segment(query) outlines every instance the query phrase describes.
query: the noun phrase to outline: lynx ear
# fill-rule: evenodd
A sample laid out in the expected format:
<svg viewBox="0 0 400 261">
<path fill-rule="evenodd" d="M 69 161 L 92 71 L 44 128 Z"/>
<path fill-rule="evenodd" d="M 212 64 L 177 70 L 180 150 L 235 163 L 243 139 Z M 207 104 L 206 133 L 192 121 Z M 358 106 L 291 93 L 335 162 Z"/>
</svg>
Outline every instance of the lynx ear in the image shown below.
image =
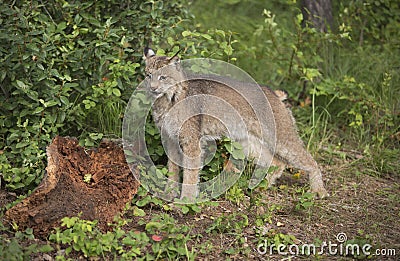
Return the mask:
<svg viewBox="0 0 400 261">
<path fill-rule="evenodd" d="M 155 52 L 150 48 L 149 47 L 145 47 L 144 50 L 144 59 L 145 59 L 155 56 Z"/>
<path fill-rule="evenodd" d="M 177 63 L 175 64 L 179 63 L 180 59 L 179 59 L 178 55 L 180 51 L 179 49 L 173 56 L 168 59 L 170 63 Z"/>
<path fill-rule="evenodd" d="M 168 63 L 169 65 L 174 67 L 176 71 L 181 71 L 181 65 L 179 57 L 176 55 L 173 56 L 168 59 Z"/>
<path fill-rule="evenodd" d="M 174 66 L 177 71 L 181 71 L 181 67 L 180 60 L 178 56 L 178 55 L 180 51 L 180 50 L 171 57 L 169 59 L 168 57 L 168 61 L 169 65 L 170 65 Z"/>
<path fill-rule="evenodd" d="M 168 61 L 170 65 L 174 65 L 176 66 L 180 65 L 180 61 L 179 57 L 175 56 L 177 57 L 172 57 L 169 59 L 168 60 Z"/>
</svg>

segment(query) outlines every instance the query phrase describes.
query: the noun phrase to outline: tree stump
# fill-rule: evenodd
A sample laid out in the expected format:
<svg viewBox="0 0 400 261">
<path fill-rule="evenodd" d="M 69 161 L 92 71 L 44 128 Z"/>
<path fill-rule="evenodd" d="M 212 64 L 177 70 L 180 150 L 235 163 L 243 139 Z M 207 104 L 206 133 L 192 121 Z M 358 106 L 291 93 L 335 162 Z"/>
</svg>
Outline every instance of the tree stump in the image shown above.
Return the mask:
<svg viewBox="0 0 400 261">
<path fill-rule="evenodd" d="M 31 195 L 5 213 L 5 219 L 11 222 L 15 222 L 21 228 L 32 227 L 36 236 L 47 236 L 52 228 L 59 226 L 61 218 L 81 215 L 81 219 L 98 220 L 100 229 L 107 230 L 107 224 L 113 222 L 114 216 L 120 212 L 138 190 L 139 183 L 131 172 L 125 160 L 125 156 L 122 148 L 113 142 L 105 141 L 100 144 L 99 148 L 87 150 L 79 145 L 77 139 L 60 137 L 58 135 L 47 149 L 48 164 L 46 169 L 47 173 L 40 184 Z"/>
</svg>

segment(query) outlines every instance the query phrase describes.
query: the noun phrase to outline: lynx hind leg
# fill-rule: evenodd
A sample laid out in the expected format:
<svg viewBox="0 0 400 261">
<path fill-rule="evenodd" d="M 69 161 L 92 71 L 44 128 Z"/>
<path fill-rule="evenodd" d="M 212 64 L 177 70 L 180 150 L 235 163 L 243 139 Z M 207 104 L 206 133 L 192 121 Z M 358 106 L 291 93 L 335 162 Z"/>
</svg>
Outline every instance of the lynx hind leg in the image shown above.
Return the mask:
<svg viewBox="0 0 400 261">
<path fill-rule="evenodd" d="M 308 174 L 311 190 L 311 192 L 316 193 L 319 198 L 324 198 L 329 196 L 324 186 L 322 178 L 322 174 L 319 169 L 318 165 L 309 152 L 305 149 L 299 138 L 298 142 L 292 140 L 285 144 L 291 144 L 286 146 L 278 146 L 277 152 L 280 158 L 288 164 L 296 168 L 303 170 Z"/>
<path fill-rule="evenodd" d="M 250 136 L 249 142 L 247 141 L 242 141 L 241 143 L 243 147 L 245 155 L 249 155 L 250 158 L 254 159 L 254 164 L 265 168 L 270 166 L 275 168 L 272 173 L 268 173 L 265 177 L 268 183 L 268 188 L 275 184 L 276 180 L 282 175 L 282 173 L 286 166 L 284 162 L 280 160 L 271 153 L 270 149 L 260 142 L 258 138 Z M 266 169 L 264 173 L 268 171 Z"/>
<path fill-rule="evenodd" d="M 268 187 L 270 187 L 276 183 L 276 180 L 280 178 L 286 166 L 286 164 L 282 161 L 275 157 L 274 156 L 272 163 L 271 162 L 271 167 L 275 168 L 272 173 L 268 173 L 266 177 L 266 179 L 268 183 Z"/>
</svg>

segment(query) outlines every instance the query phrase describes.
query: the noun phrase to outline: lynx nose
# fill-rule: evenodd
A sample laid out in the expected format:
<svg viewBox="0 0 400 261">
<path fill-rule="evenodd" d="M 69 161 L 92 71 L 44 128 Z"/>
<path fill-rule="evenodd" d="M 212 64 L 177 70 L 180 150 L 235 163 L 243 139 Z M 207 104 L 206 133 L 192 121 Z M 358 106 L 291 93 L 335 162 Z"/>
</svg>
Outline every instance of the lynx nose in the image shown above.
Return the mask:
<svg viewBox="0 0 400 261">
<path fill-rule="evenodd" d="M 159 93 L 158 88 L 159 87 L 157 83 L 151 82 L 150 81 L 149 86 L 151 88 L 149 88 L 152 93 Z"/>
</svg>

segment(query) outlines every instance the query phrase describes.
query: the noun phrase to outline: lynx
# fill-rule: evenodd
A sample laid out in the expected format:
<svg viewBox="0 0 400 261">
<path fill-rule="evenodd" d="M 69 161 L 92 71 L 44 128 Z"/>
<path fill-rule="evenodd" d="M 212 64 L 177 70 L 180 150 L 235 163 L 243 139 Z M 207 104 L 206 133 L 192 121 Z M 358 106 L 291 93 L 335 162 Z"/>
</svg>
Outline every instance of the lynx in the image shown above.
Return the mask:
<svg viewBox="0 0 400 261">
<path fill-rule="evenodd" d="M 257 165 L 267 165 L 269 158 L 276 168 L 272 174 L 267 175 L 268 184 L 272 185 L 281 175 L 287 164 L 304 171 L 308 174 L 311 189 L 318 197 L 323 198 L 328 195 L 323 183 L 321 172 L 316 162 L 304 146 L 297 132 L 294 119 L 290 111 L 282 102 L 286 95 L 280 97 L 270 89 L 266 87 L 261 87 L 267 102 L 260 99 L 253 89 L 257 87 L 253 84 L 240 83 L 225 77 L 221 80 L 240 86 L 259 108 L 267 107 L 268 101 L 273 112 L 275 130 L 271 130 L 273 119 L 267 119 L 266 131 L 262 132 L 262 127 L 245 99 L 236 91 L 225 84 L 216 76 L 206 76 L 201 79 L 197 79 L 185 81 L 186 76 L 182 71 L 181 62 L 177 56 L 169 57 L 156 55 L 152 49 L 145 48 L 144 53 L 146 78 L 148 91 L 155 99 L 152 108 L 153 118 L 157 127 L 164 130 L 171 139 L 175 138 L 179 140 L 179 146 L 167 148 L 174 155 L 186 154 L 183 160 L 183 177 L 180 197 L 191 199 L 197 196 L 196 184 L 198 183 L 201 164 L 201 147 L 198 143 L 203 136 L 209 139 L 219 139 L 225 136 L 233 139 L 242 144 L 244 150 L 250 155 L 258 156 Z M 228 131 L 221 121 L 208 115 L 206 111 L 218 111 L 222 115 L 229 114 L 232 108 L 239 112 L 248 128 L 249 138 L 244 140 L 244 128 L 236 127 Z M 169 159 L 168 164 L 169 172 L 173 173 L 172 180 L 179 181 L 179 164 Z M 188 98 L 193 98 L 193 102 L 188 106 L 178 106 L 180 102 Z M 210 98 L 205 97 L 215 97 L 226 102 L 227 106 L 222 106 Z M 190 117 L 190 112 L 199 109 L 205 113 Z M 184 123 L 179 129 L 175 126 L 179 121 Z M 223 120 L 229 121 L 229 115 Z"/>
</svg>

